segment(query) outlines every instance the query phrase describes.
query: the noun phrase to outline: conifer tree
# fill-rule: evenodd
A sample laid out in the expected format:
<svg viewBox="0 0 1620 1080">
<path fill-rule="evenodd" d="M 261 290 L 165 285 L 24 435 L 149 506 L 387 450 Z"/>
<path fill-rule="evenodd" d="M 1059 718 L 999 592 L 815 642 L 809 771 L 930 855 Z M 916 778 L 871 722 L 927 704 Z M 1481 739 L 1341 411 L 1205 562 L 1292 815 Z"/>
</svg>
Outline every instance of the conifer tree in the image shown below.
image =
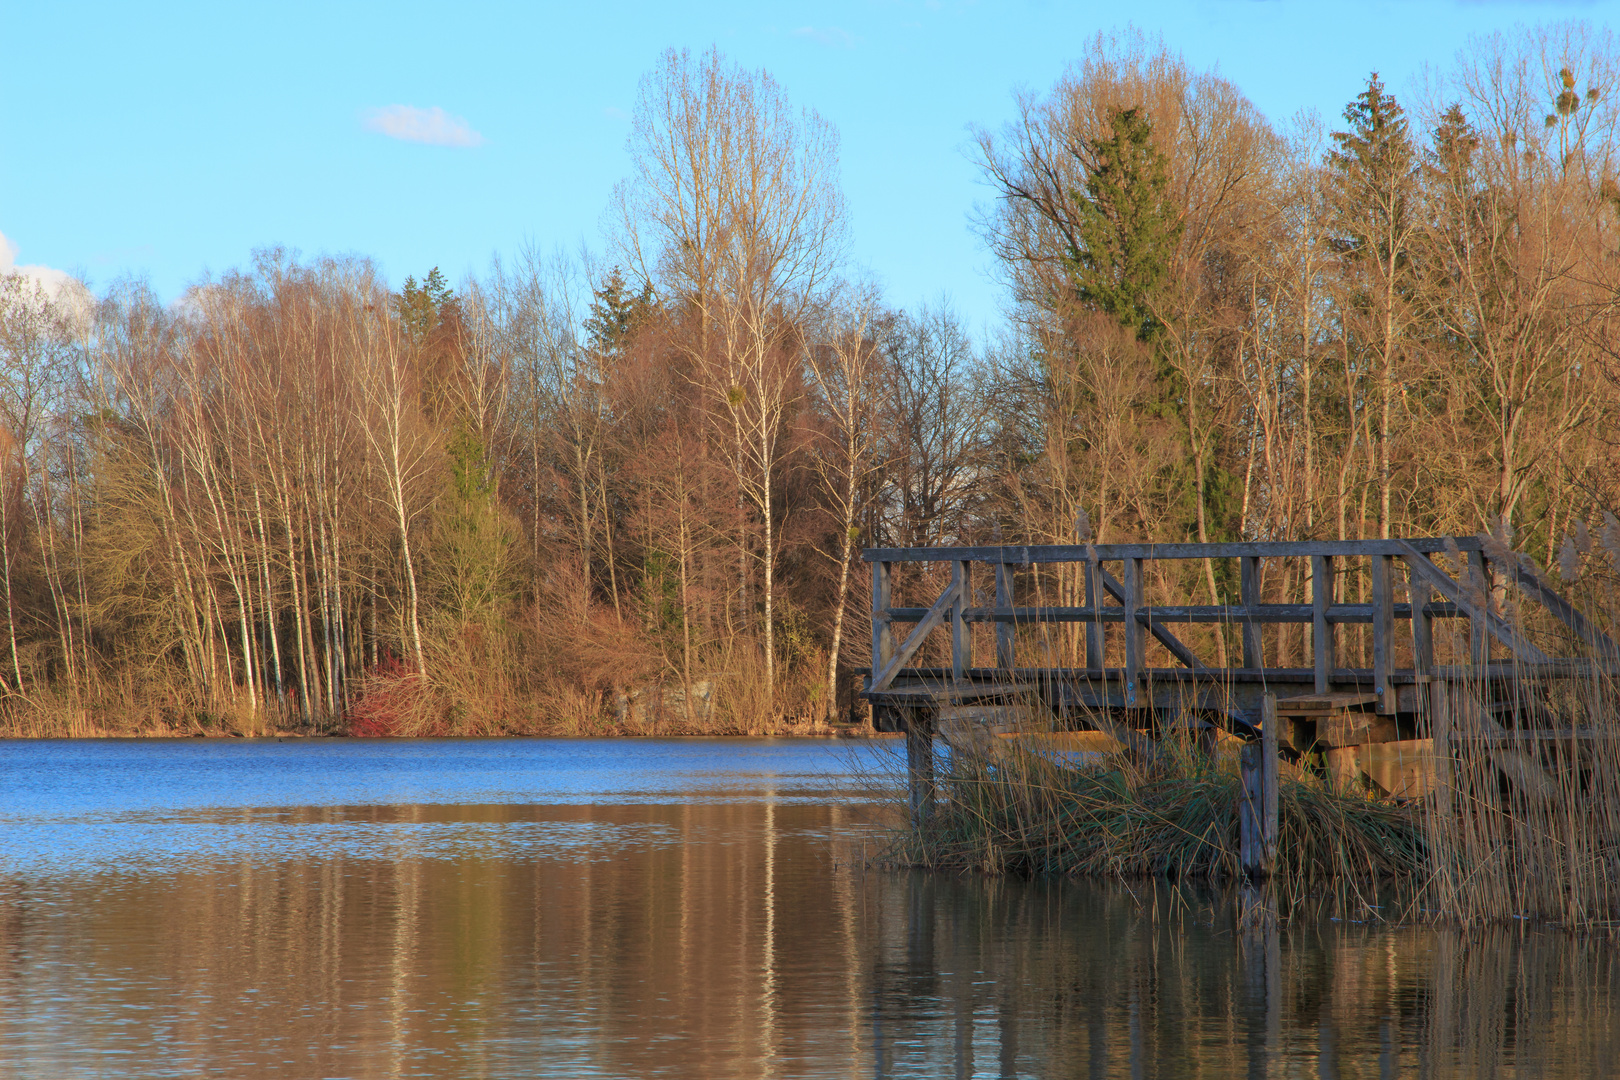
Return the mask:
<svg viewBox="0 0 1620 1080">
<path fill-rule="evenodd" d="M 1183 229 L 1168 195 L 1168 165 L 1164 154 L 1153 143 L 1151 121 L 1140 108 L 1110 109 L 1108 135 L 1088 143 L 1092 160 L 1087 170 L 1085 192 L 1072 192 L 1078 217 L 1078 243 L 1069 253 L 1079 301 L 1117 318 L 1143 341 L 1150 341 L 1161 327 L 1156 308 L 1170 281 L 1170 267 Z"/>
</svg>

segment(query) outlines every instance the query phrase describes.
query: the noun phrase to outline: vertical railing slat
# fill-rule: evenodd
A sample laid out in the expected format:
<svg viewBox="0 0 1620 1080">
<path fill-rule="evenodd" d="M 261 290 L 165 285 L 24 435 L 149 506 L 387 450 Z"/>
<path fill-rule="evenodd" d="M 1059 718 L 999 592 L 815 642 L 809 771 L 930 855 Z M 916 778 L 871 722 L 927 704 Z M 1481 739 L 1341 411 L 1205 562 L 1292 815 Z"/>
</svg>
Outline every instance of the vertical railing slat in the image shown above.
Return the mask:
<svg viewBox="0 0 1620 1080">
<path fill-rule="evenodd" d="M 971 599 L 969 592 L 970 582 L 969 563 L 965 561 L 954 561 L 952 565 L 952 585 L 955 592 L 955 599 L 951 607 L 949 616 L 951 636 L 952 677 L 954 682 L 960 683 L 964 681 L 967 668 L 971 666 L 971 643 L 968 637 L 967 625 L 963 617 L 964 608 Z"/>
<path fill-rule="evenodd" d="M 1250 669 L 1259 669 L 1264 667 L 1260 624 L 1251 617 L 1258 610 L 1260 601 L 1260 575 L 1259 558 L 1250 556 L 1240 557 L 1240 599 L 1245 611 L 1242 628 L 1243 667 Z"/>
<path fill-rule="evenodd" d="M 1431 585 L 1414 570 L 1409 573 L 1409 586 L 1412 615 L 1413 669 L 1416 682 L 1416 703 L 1418 715 L 1425 716 L 1430 712 L 1430 693 L 1432 688 L 1429 682 L 1434 664 L 1433 617 L 1427 610 L 1432 597 Z"/>
<path fill-rule="evenodd" d="M 1101 603 L 1101 591 L 1098 585 L 1096 564 L 1089 558 L 1082 563 L 1085 605 L 1094 617 L 1086 626 L 1085 636 L 1086 644 L 1086 667 L 1091 670 L 1101 670 L 1105 663 L 1105 648 L 1104 627 L 1098 616 Z"/>
<path fill-rule="evenodd" d="M 1015 623 L 997 621 L 996 625 L 996 662 L 998 667 L 1011 670 L 1015 665 Z M 997 608 L 1011 608 L 1013 604 L 1012 566 L 1003 562 L 994 562 L 996 592 L 995 603 Z"/>
<path fill-rule="evenodd" d="M 885 668 L 893 658 L 896 648 L 889 612 L 892 605 L 891 585 L 892 563 L 879 561 L 872 564 L 872 631 L 873 635 L 872 658 L 872 670 L 874 677 Z"/>
<path fill-rule="evenodd" d="M 1137 706 L 1138 688 L 1142 663 L 1143 642 L 1141 625 L 1136 616 L 1143 597 L 1142 580 L 1142 559 L 1133 557 L 1124 560 L 1124 574 L 1123 629 L 1125 641 L 1125 664 L 1124 705 L 1129 708 Z"/>
<path fill-rule="evenodd" d="M 1378 695 L 1377 712 L 1381 714 L 1393 714 L 1397 711 L 1396 690 L 1392 682 L 1393 616 L 1393 556 L 1373 555 L 1371 559 L 1373 622 L 1373 675 L 1375 691 Z"/>
<path fill-rule="evenodd" d="M 1328 556 L 1311 556 L 1312 594 L 1314 690 L 1320 695 L 1330 692 L 1333 670 L 1336 665 L 1334 627 L 1328 620 L 1328 610 L 1332 597 L 1332 558 Z"/>
</svg>

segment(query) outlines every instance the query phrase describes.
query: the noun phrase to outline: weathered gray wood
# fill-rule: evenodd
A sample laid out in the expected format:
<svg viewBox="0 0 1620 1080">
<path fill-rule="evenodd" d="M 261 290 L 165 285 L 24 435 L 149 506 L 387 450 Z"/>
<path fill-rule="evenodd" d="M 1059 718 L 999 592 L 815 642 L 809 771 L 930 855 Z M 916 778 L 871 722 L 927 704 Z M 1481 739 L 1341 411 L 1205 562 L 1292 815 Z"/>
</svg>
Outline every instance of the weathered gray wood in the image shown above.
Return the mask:
<svg viewBox="0 0 1620 1080">
<path fill-rule="evenodd" d="M 1538 663 L 1547 662 L 1550 658 L 1536 646 L 1524 638 L 1502 619 L 1479 605 L 1454 581 L 1430 560 L 1420 557 L 1415 549 L 1404 553 L 1411 567 L 1444 597 L 1470 616 L 1471 622 L 1471 637 L 1483 639 L 1485 632 L 1495 637 L 1511 650 L 1518 659 Z"/>
<path fill-rule="evenodd" d="M 891 622 L 892 565 L 887 560 L 873 563 L 872 570 L 873 604 L 872 609 L 872 630 L 873 634 L 872 667 L 874 672 L 885 670 L 894 657 L 895 645 Z"/>
<path fill-rule="evenodd" d="M 1256 619 L 1260 605 L 1260 562 L 1258 557 L 1245 555 L 1240 558 L 1240 598 L 1243 608 L 1241 619 L 1241 632 L 1244 667 L 1264 667 L 1260 626 Z"/>
<path fill-rule="evenodd" d="M 1123 594 L 1120 598 L 1124 613 L 1123 631 L 1125 638 L 1125 672 L 1124 703 L 1128 708 L 1137 705 L 1138 683 L 1143 657 L 1142 627 L 1136 616 L 1141 603 L 1142 591 L 1142 560 L 1138 558 L 1125 559 Z"/>
<path fill-rule="evenodd" d="M 960 682 L 966 669 L 972 666 L 970 653 L 971 645 L 967 624 L 962 617 L 962 612 L 969 595 L 969 583 L 968 562 L 958 561 L 952 564 L 952 585 L 956 598 L 950 606 L 951 649 L 953 681 Z"/>
<path fill-rule="evenodd" d="M 1128 558 L 1157 559 L 1189 559 L 1243 557 L 1365 556 L 1374 554 L 1401 555 L 1405 551 L 1398 545 L 1407 544 L 1422 552 L 1435 553 L 1447 551 L 1448 538 L 1435 537 L 1393 540 L 1142 544 L 1094 545 L 1098 560 L 1119 561 Z M 1030 565 L 1058 562 L 1079 562 L 1086 557 L 1088 545 L 1029 545 L 1009 546 L 913 548 L 874 548 L 862 550 L 865 561 L 945 561 L 962 560 Z M 1481 543 L 1477 537 L 1449 538 L 1462 551 L 1480 551 Z"/>
<path fill-rule="evenodd" d="M 1422 576 L 1420 568 L 1411 567 L 1411 560 L 1408 556 L 1409 577 L 1412 605 L 1413 674 L 1418 683 L 1418 712 L 1420 716 L 1427 712 L 1428 681 L 1431 677 L 1435 661 L 1433 633 L 1433 618 L 1427 611 L 1432 590 L 1429 581 Z"/>
<path fill-rule="evenodd" d="M 996 620 L 996 663 L 998 667 L 1011 668 L 1015 666 L 1015 626 L 1013 622 Z M 996 595 L 996 609 L 1001 610 L 1011 610 L 1013 606 L 1013 591 L 1012 566 L 998 562 L 994 567 Z"/>
<path fill-rule="evenodd" d="M 1332 558 L 1328 556 L 1311 556 L 1312 590 L 1312 642 L 1316 693 L 1327 693 L 1332 670 L 1335 665 L 1335 647 L 1334 630 L 1329 616 L 1332 594 Z"/>
<path fill-rule="evenodd" d="M 1278 759 L 1279 751 L 1279 722 L 1275 695 L 1267 692 L 1262 699 L 1262 720 L 1261 727 L 1262 767 L 1261 771 L 1262 789 L 1261 824 L 1262 858 L 1265 876 L 1271 876 L 1274 871 L 1280 830 L 1279 777 Z"/>
<path fill-rule="evenodd" d="M 1470 621 L 1470 649 L 1472 662 L 1478 665 L 1488 663 L 1490 658 L 1489 607 L 1490 576 L 1485 558 L 1482 550 L 1472 550 L 1467 553 L 1468 570 L 1471 579 L 1477 583 L 1485 598 L 1483 604 L 1474 605 L 1475 612 Z"/>
<path fill-rule="evenodd" d="M 1316 614 L 1311 604 L 1262 604 L 1252 614 L 1242 606 L 1192 605 L 1156 605 L 1139 610 L 1138 619 L 1146 624 L 1200 624 L 1233 625 L 1252 615 L 1255 622 L 1265 624 L 1290 623 L 1314 623 Z M 1116 623 L 1124 621 L 1123 610 L 1120 606 L 1100 605 L 1095 611 L 1090 607 L 1050 606 L 1028 607 L 966 607 L 962 615 L 967 622 L 1021 623 L 1048 622 L 1071 623 Z M 1341 604 L 1328 607 L 1326 617 L 1329 624 L 1371 624 L 1374 617 L 1373 604 Z M 1451 603 L 1429 603 L 1424 612 L 1431 618 L 1467 618 L 1466 614 Z M 890 608 L 892 622 L 916 622 L 925 616 L 928 608 Z M 1411 604 L 1397 602 L 1393 607 L 1393 616 L 1398 620 L 1411 619 Z"/>
<path fill-rule="evenodd" d="M 1373 555 L 1371 559 L 1372 604 L 1374 609 L 1373 625 L 1373 665 L 1375 690 L 1380 696 L 1377 708 L 1378 713 L 1387 714 L 1397 712 L 1396 692 L 1390 680 L 1393 664 L 1393 581 L 1391 557 L 1386 555 Z"/>
<path fill-rule="evenodd" d="M 923 618 L 917 624 L 886 665 L 877 670 L 870 688 L 873 691 L 881 691 L 891 683 L 898 671 L 908 663 L 918 650 L 928 634 L 943 624 L 951 605 L 957 601 L 958 584 L 953 580 Z"/>
<path fill-rule="evenodd" d="M 1089 558 L 1081 563 L 1084 585 L 1084 596 L 1088 617 L 1086 629 L 1086 663 L 1088 668 L 1100 668 L 1104 666 L 1106 653 L 1104 631 L 1100 618 L 1101 608 L 1101 591 L 1097 579 L 1099 567 Z"/>
<path fill-rule="evenodd" d="M 1145 612 L 1139 609 L 1136 614 L 1136 621 L 1146 626 L 1155 638 L 1181 663 L 1193 670 L 1207 670 L 1197 656 L 1172 633 L 1163 627 L 1150 611 Z M 1103 587 L 1123 603 L 1125 587 L 1099 566 L 1097 572 Z M 1140 582 L 1140 560 L 1137 560 L 1137 573 Z"/>
</svg>

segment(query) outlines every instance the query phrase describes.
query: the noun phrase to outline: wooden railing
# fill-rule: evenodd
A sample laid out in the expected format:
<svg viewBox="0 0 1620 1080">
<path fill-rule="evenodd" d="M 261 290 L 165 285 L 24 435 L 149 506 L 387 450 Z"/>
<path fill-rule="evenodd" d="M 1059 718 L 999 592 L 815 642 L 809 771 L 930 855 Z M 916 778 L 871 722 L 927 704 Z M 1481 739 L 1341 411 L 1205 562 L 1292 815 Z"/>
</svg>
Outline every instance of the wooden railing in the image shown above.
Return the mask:
<svg viewBox="0 0 1620 1080">
<path fill-rule="evenodd" d="M 1488 663 L 1494 639 L 1514 663 L 1545 664 L 1553 660 L 1494 610 L 1481 588 L 1462 585 L 1431 558 L 1444 552 L 1470 564 L 1470 576 L 1483 583 L 1490 580 L 1482 541 L 1476 537 L 1343 541 L 1013 546 L 866 549 L 862 557 L 872 565 L 872 663 L 868 695 L 888 692 L 934 630 L 950 633 L 950 679 L 959 684 L 970 676 L 972 623 L 994 623 L 996 668 L 1010 674 L 1017 669 L 1015 627 L 1043 623 L 1079 623 L 1085 626 L 1085 670 L 1095 676 L 1123 680 L 1126 705 L 1137 705 L 1137 688 L 1144 674 L 1144 635 L 1150 635 L 1188 672 L 1212 678 L 1267 673 L 1262 650 L 1261 627 L 1268 624 L 1309 624 L 1312 628 L 1312 675 L 1316 693 L 1327 693 L 1340 674 L 1335 655 L 1335 627 L 1346 623 L 1372 625 L 1372 681 L 1380 713 L 1397 711 L 1393 682 L 1396 621 L 1410 621 L 1414 682 L 1425 683 L 1435 667 L 1434 619 L 1468 619 L 1470 659 L 1476 666 Z M 1144 566 L 1154 560 L 1236 559 L 1239 563 L 1239 603 L 1222 605 L 1155 605 L 1146 597 Z M 1495 570 L 1536 600 L 1606 661 L 1620 657 L 1615 644 L 1551 587 L 1527 558 L 1516 555 Z M 1085 598 L 1081 606 L 1014 606 L 1014 575 L 1016 569 L 1063 563 L 1078 564 Z M 1221 624 L 1240 629 L 1242 669 L 1210 667 L 1170 629 L 1175 624 Z M 895 607 L 891 600 L 896 563 L 949 563 L 951 581 L 929 607 Z M 1310 603 L 1265 603 L 1260 600 L 1261 559 L 1309 559 Z M 1367 603 L 1334 603 L 1330 589 L 1335 559 L 1364 558 L 1370 561 L 1370 597 Z M 994 575 L 995 601 L 992 606 L 970 604 L 971 566 L 984 563 Z M 1105 628 L 1114 624 L 1123 630 L 1123 667 L 1107 668 Z M 1396 562 L 1404 563 L 1411 602 L 1395 603 Z M 896 638 L 895 625 L 913 624 L 903 641 Z"/>
</svg>

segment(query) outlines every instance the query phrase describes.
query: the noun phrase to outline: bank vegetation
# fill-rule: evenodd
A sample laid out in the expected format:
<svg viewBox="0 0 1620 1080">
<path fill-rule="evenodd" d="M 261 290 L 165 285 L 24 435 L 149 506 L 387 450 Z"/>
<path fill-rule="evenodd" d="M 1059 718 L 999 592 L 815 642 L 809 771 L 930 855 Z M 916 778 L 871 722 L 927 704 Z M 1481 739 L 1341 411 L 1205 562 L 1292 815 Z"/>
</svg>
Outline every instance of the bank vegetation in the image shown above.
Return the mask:
<svg viewBox="0 0 1620 1080">
<path fill-rule="evenodd" d="M 1135 34 L 1098 37 L 1047 92 L 1020 97 L 1010 126 L 977 134 L 974 150 L 990 195 L 978 223 L 1008 287 L 1006 326 L 975 341 L 948 307 L 898 311 L 851 270 L 835 130 L 770 78 L 711 54 L 672 53 L 643 81 L 606 250 L 589 264 L 526 249 L 453 286 L 435 271 L 395 292 L 369 261 L 268 250 L 165 305 L 139 280 L 47 291 L 21 275 L 0 282 L 0 719 L 9 734 L 304 731 L 412 734 L 764 731 L 850 719 L 869 628 L 861 546 L 1071 541 L 1295 539 L 1475 533 L 1488 528 L 1550 566 L 1620 547 L 1620 363 L 1615 332 L 1620 51 L 1606 29 L 1567 23 L 1474 40 L 1447 70 L 1399 99 L 1375 74 L 1334 120 L 1266 118 L 1232 83 Z M 1237 582 L 1196 562 L 1149 587 L 1228 603 Z M 1048 603 L 1073 603 L 1080 584 L 1053 569 Z M 1268 575 L 1265 597 L 1293 596 L 1303 583 Z M 1223 630 L 1189 644 L 1225 659 Z"/>
</svg>

